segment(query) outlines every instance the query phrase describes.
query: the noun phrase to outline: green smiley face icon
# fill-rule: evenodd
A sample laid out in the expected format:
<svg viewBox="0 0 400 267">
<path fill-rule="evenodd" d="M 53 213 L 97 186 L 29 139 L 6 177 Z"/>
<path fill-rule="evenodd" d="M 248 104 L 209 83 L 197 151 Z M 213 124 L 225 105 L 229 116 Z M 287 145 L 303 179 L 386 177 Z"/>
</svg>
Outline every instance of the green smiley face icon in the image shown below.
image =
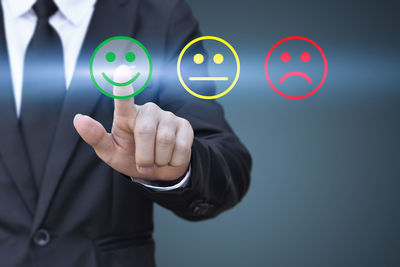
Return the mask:
<svg viewBox="0 0 400 267">
<path fill-rule="evenodd" d="M 135 96 L 141 92 L 148 84 L 150 80 L 152 72 L 152 63 L 150 55 L 146 48 L 138 41 L 130 37 L 124 36 L 116 36 L 103 41 L 93 52 L 90 63 L 90 72 L 92 80 L 96 87 L 104 94 L 113 98 L 122 99 Z M 113 78 L 115 70 L 121 65 L 125 65 L 131 70 L 132 76 L 130 79 L 120 82 L 116 82 Z M 115 86 L 120 87 L 129 86 L 127 85 L 132 85 L 133 89 L 133 93 L 128 95 L 114 95 L 113 90 Z"/>
</svg>

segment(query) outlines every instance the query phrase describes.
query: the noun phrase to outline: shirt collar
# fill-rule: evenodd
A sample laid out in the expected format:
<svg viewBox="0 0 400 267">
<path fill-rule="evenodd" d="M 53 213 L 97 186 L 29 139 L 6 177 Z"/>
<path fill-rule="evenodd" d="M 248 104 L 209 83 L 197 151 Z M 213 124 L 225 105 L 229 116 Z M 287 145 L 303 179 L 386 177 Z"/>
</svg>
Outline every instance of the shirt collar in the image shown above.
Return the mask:
<svg viewBox="0 0 400 267">
<path fill-rule="evenodd" d="M 96 2 L 96 0 L 53 0 L 59 9 L 60 12 L 69 20 L 74 24 L 76 25 L 80 24 L 83 19 L 87 16 L 88 16 L 89 12 Z M 10 1 L 14 1 L 16 0 L 12 0 Z"/>
<path fill-rule="evenodd" d="M 36 1 L 34 0 L 19 1 L 11 0 L 3 0 L 3 3 L 7 5 L 12 14 L 12 16 L 16 18 L 17 17 L 21 16 L 28 12 Z"/>
<path fill-rule="evenodd" d="M 84 17 L 88 15 L 88 10 L 89 12 L 96 2 L 96 0 L 53 0 L 56 5 L 61 13 L 65 16 L 67 20 L 71 21 L 73 24 L 77 25 L 81 22 Z M 8 6 L 12 13 L 15 18 L 23 15 L 29 11 L 32 7 L 35 4 L 36 0 L 25 0 L 21 1 L 11 0 L 3 0 L 6 5 Z"/>
</svg>

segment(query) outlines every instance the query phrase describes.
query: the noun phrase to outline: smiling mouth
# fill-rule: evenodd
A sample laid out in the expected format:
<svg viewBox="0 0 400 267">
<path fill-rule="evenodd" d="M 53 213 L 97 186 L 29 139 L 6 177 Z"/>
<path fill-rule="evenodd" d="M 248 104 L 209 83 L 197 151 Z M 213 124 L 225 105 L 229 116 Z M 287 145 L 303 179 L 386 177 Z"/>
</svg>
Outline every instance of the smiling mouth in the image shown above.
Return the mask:
<svg viewBox="0 0 400 267">
<path fill-rule="evenodd" d="M 118 87 L 126 86 L 132 83 L 140 76 L 140 72 L 139 72 L 133 77 L 129 80 L 125 82 L 121 83 L 116 82 L 111 79 L 103 72 L 102 71 L 102 75 L 106 81 L 110 83 L 115 86 L 120 86 Z"/>
<path fill-rule="evenodd" d="M 293 76 L 299 76 L 305 78 L 308 82 L 310 85 L 312 82 L 312 81 L 310 77 L 306 74 L 302 72 L 296 72 L 295 71 L 287 73 L 280 78 L 279 83 L 283 83 L 286 79 L 287 78 Z"/>
<path fill-rule="evenodd" d="M 228 77 L 189 77 L 189 80 L 192 81 L 227 81 L 228 79 Z"/>
</svg>

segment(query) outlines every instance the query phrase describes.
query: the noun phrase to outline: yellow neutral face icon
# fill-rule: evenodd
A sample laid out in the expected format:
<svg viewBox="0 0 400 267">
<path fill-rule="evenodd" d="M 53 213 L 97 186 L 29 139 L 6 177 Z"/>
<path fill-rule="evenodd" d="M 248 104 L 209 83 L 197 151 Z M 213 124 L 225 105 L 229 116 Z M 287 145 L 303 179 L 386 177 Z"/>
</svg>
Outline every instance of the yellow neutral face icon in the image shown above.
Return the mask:
<svg viewBox="0 0 400 267">
<path fill-rule="evenodd" d="M 184 47 L 179 56 L 177 65 L 177 69 L 178 77 L 183 87 L 192 95 L 202 99 L 215 99 L 225 95 L 235 86 L 239 77 L 240 71 L 240 62 L 237 54 L 235 50 L 229 43 L 222 39 L 218 37 L 210 36 L 205 36 L 194 39 L 190 42 Z M 197 76 L 196 73 L 185 75 L 182 74 L 182 59 L 187 51 L 197 43 L 205 40 L 211 40 L 216 41 L 226 47 L 228 51 L 234 59 L 234 67 L 231 72 L 234 71 L 233 75 L 203 76 Z M 223 82 L 226 87 L 222 92 L 215 95 L 204 95 L 194 91 L 196 90 L 191 85 L 192 89 L 185 80 L 192 82 L 198 82 L 198 83 L 210 81 Z M 214 64 L 222 66 L 226 61 L 223 52 L 219 53 L 212 54 L 212 59 Z M 200 51 L 194 54 L 192 58 L 192 63 L 198 65 L 203 64 L 205 60 L 204 54 Z M 231 65 L 231 63 L 227 63 Z M 181 76 L 185 76 L 184 78 Z"/>
</svg>

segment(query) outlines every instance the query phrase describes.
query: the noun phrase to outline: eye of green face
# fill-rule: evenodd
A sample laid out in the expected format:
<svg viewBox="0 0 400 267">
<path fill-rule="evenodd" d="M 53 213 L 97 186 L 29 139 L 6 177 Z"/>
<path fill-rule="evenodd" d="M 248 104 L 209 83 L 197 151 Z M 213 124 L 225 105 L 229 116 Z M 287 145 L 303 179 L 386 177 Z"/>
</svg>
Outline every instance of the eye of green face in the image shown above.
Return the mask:
<svg viewBox="0 0 400 267">
<path fill-rule="evenodd" d="M 105 57 L 108 62 L 112 62 L 114 61 L 116 57 L 115 53 L 111 52 L 108 52 Z"/>
<path fill-rule="evenodd" d="M 133 62 L 134 61 L 136 57 L 134 53 L 132 52 L 127 52 L 125 57 L 126 59 L 126 61 L 131 62 Z"/>
</svg>

